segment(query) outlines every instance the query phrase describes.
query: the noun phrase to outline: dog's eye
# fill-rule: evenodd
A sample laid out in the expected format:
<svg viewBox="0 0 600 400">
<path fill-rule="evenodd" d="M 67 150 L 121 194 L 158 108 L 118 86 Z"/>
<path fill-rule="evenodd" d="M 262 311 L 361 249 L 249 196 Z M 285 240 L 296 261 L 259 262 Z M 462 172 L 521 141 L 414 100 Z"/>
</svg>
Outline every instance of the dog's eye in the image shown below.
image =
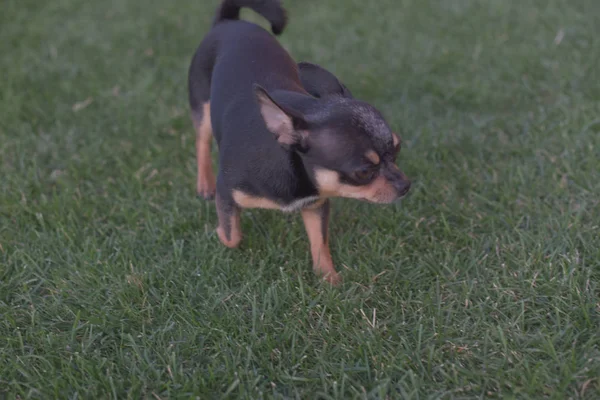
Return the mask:
<svg viewBox="0 0 600 400">
<path fill-rule="evenodd" d="M 375 167 L 365 167 L 358 170 L 354 173 L 357 180 L 362 183 L 366 183 L 372 180 L 374 177 L 377 171 Z"/>
</svg>

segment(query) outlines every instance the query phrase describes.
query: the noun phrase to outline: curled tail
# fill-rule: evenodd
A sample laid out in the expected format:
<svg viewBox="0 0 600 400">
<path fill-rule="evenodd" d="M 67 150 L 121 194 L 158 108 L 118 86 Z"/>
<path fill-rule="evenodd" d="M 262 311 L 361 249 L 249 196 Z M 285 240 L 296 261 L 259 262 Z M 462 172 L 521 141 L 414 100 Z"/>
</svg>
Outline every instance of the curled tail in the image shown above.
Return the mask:
<svg viewBox="0 0 600 400">
<path fill-rule="evenodd" d="M 224 20 L 238 20 L 241 7 L 246 7 L 251 9 L 262 16 L 269 21 L 273 34 L 278 35 L 282 33 L 287 23 L 287 17 L 286 12 L 282 5 L 280 0 L 223 0 L 217 12 L 213 22 L 213 26 Z"/>
</svg>

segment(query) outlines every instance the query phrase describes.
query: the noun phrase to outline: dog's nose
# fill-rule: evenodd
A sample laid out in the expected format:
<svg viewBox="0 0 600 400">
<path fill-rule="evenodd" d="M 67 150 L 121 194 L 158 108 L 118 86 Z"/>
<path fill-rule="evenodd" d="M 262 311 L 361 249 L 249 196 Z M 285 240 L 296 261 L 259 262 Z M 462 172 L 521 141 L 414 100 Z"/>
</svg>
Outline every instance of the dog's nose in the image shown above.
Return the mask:
<svg viewBox="0 0 600 400">
<path fill-rule="evenodd" d="M 397 182 L 396 182 L 395 186 L 398 193 L 399 197 L 401 197 L 407 194 L 410 189 L 411 185 L 411 181 L 407 180 L 401 180 Z"/>
</svg>

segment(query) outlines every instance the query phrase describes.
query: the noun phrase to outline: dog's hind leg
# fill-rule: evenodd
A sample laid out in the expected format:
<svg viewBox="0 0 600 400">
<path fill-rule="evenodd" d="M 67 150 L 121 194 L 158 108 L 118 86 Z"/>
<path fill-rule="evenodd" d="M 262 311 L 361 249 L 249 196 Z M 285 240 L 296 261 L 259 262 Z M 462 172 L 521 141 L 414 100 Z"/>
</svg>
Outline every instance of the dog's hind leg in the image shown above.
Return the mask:
<svg viewBox="0 0 600 400">
<path fill-rule="evenodd" d="M 197 51 L 190 66 L 188 77 L 189 100 L 193 124 L 195 129 L 196 137 L 197 181 L 196 186 L 197 194 L 205 199 L 212 199 L 215 195 L 215 177 L 212 166 L 211 147 L 213 133 L 211 121 L 210 104 L 210 89 L 211 91 L 210 79 L 212 71 L 213 57 L 213 51 L 209 42 L 203 42 Z"/>
<path fill-rule="evenodd" d="M 207 200 L 215 197 L 215 177 L 212 164 L 211 150 L 212 136 L 213 137 L 210 114 L 210 102 L 207 101 L 202 104 L 201 112 L 196 111 L 192 111 L 192 117 L 196 134 L 196 150 L 197 172 L 197 181 L 196 186 L 197 194 Z"/>
</svg>

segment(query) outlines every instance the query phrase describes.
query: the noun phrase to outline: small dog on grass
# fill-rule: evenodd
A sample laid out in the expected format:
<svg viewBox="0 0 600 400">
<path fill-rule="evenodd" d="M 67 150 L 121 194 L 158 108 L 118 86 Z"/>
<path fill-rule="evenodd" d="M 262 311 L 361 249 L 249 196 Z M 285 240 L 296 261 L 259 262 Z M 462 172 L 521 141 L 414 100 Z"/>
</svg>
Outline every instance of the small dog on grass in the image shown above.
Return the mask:
<svg viewBox="0 0 600 400">
<path fill-rule="evenodd" d="M 286 14 L 279 0 L 224 0 L 217 11 L 212 28 L 196 50 L 189 69 L 189 100 L 196 133 L 196 148 L 198 168 L 197 192 L 206 199 L 215 197 L 218 220 L 217 235 L 225 246 L 235 249 L 241 242 L 240 213 L 241 208 L 277 209 L 287 212 L 300 211 L 309 239 L 314 271 L 333 285 L 342 280 L 334 267 L 328 243 L 329 199 L 333 197 L 353 198 L 376 203 L 392 203 L 409 192 L 410 182 L 395 163 L 400 147 L 400 140 L 392 131 L 380 112 L 367 103 L 353 99 L 349 91 L 329 72 L 313 64 L 305 63 L 296 64 L 287 52 L 270 33 L 255 24 L 239 20 L 240 7 L 248 7 L 264 17 L 270 22 L 273 35 L 281 34 L 287 22 Z M 217 141 L 219 152 L 219 169 L 216 181 L 213 173 L 210 148 L 213 135 Z"/>
</svg>

